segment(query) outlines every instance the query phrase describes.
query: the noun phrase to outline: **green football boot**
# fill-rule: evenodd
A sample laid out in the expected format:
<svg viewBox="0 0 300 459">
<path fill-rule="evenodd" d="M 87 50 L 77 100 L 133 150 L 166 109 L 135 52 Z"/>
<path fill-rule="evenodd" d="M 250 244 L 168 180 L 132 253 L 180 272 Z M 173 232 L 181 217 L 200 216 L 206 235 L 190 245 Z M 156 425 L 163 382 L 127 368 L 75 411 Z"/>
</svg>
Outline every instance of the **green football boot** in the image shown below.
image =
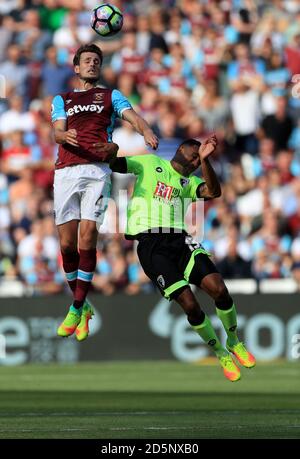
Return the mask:
<svg viewBox="0 0 300 459">
<path fill-rule="evenodd" d="M 75 332 L 77 340 L 81 341 L 85 340 L 88 336 L 89 332 L 89 320 L 93 317 L 94 313 L 92 306 L 86 298 L 84 305 L 83 306 L 81 318 L 79 324 L 78 324 Z"/>
<path fill-rule="evenodd" d="M 75 307 L 74 309 L 69 311 L 66 317 L 57 330 L 57 334 L 62 337 L 67 337 L 72 335 L 75 331 L 77 327 L 81 320 L 81 315 L 78 310 L 78 313 L 74 312 Z"/>
<path fill-rule="evenodd" d="M 241 365 L 247 368 L 252 368 L 256 365 L 256 361 L 254 356 L 247 350 L 244 344 L 245 343 L 240 342 L 230 347 L 227 343 L 226 346 L 228 350 L 228 351 L 232 353 L 236 358 Z"/>
</svg>

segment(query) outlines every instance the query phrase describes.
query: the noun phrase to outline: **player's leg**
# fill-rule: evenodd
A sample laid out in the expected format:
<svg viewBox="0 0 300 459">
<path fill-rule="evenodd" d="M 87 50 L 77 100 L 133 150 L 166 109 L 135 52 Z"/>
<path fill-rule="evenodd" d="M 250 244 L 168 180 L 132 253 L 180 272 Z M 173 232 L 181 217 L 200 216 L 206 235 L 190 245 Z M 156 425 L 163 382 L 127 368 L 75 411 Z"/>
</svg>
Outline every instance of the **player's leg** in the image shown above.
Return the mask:
<svg viewBox="0 0 300 459">
<path fill-rule="evenodd" d="M 87 338 L 89 333 L 89 321 L 94 314 L 92 306 L 87 299 L 87 295 L 90 288 L 96 265 L 96 248 L 98 232 L 95 221 L 83 220 L 80 222 L 79 235 L 79 262 L 76 289 L 74 293 L 74 299 L 73 306 L 81 317 L 80 321 L 76 328 L 76 338 L 81 341 Z"/>
<path fill-rule="evenodd" d="M 214 352 L 219 360 L 226 378 L 233 382 L 240 380 L 240 371 L 235 364 L 227 350 L 223 347 L 218 338 L 209 318 L 202 310 L 190 287 L 183 287 L 173 294 L 173 299 L 175 299 L 185 312 L 188 320 L 193 329 Z"/>
<path fill-rule="evenodd" d="M 140 240 L 137 249 L 139 260 L 146 274 L 157 286 L 164 297 L 170 300 L 173 299 L 177 301 L 186 314 L 189 322 L 193 328 L 214 351 L 218 357 L 224 370 L 225 376 L 232 381 L 237 381 L 240 377 L 240 372 L 233 361 L 228 351 L 222 347 L 209 319 L 201 309 L 197 301 L 181 271 L 177 268 L 176 253 L 180 259 L 181 255 L 182 244 L 175 242 L 170 237 L 170 244 L 167 235 L 163 238 L 159 236 L 158 237 L 145 235 Z"/>
<path fill-rule="evenodd" d="M 59 236 L 62 258 L 63 262 L 63 266 L 69 286 L 74 294 L 76 287 L 77 277 L 79 262 L 79 255 L 77 247 L 78 239 L 78 228 L 79 220 L 72 220 L 68 222 L 57 226 Z M 57 330 L 58 335 L 64 337 L 72 335 L 76 329 L 80 321 L 80 315 L 74 306 L 71 304 L 68 314 Z"/>
<path fill-rule="evenodd" d="M 235 355 L 240 364 L 248 368 L 251 368 L 255 366 L 255 358 L 245 347 L 244 343 L 240 342 L 237 333 L 237 315 L 235 306 L 233 300 L 228 291 L 220 273 L 215 272 L 206 275 L 201 281 L 200 286 L 206 293 L 214 299 L 216 307 L 217 314 L 223 325 L 227 335 L 227 340 L 226 345 L 227 349 Z"/>
<path fill-rule="evenodd" d="M 93 313 L 93 309 L 87 298 L 96 266 L 96 261 L 97 257 L 96 250 L 99 228 L 103 221 L 110 193 L 111 184 L 109 179 L 105 176 L 104 180 L 87 180 L 85 186 L 85 191 L 81 201 L 81 219 L 79 231 L 79 262 L 76 289 L 74 295 L 74 307 L 81 312 L 81 320 L 76 329 L 76 338 L 81 341 L 87 338 L 89 333 L 89 321 L 92 317 Z"/>
<path fill-rule="evenodd" d="M 78 181 L 74 175 L 77 171 L 67 166 L 66 168 L 55 171 L 54 184 L 54 201 L 55 221 L 58 231 L 60 243 L 63 265 L 69 285 L 73 293 L 76 291 L 77 274 L 79 263 L 79 255 L 77 247 L 78 243 L 78 226 L 80 218 L 80 193 L 78 187 Z M 69 312 L 57 331 L 58 335 L 65 337 L 70 336 L 75 330 L 80 320 L 80 316 L 75 308 L 71 305 Z"/>
<path fill-rule="evenodd" d="M 74 293 L 76 288 L 78 266 L 79 264 L 78 239 L 78 232 L 79 220 L 73 220 L 66 223 L 57 226 L 58 235 L 59 235 L 60 246 L 63 264 L 63 268 L 66 276 L 67 281 L 72 292 Z"/>
<path fill-rule="evenodd" d="M 74 295 L 74 307 L 79 309 L 82 308 L 91 285 L 92 280 L 96 265 L 96 249 L 98 233 L 95 221 L 85 220 L 81 220 L 79 230 L 79 262 L 76 289 Z"/>
</svg>

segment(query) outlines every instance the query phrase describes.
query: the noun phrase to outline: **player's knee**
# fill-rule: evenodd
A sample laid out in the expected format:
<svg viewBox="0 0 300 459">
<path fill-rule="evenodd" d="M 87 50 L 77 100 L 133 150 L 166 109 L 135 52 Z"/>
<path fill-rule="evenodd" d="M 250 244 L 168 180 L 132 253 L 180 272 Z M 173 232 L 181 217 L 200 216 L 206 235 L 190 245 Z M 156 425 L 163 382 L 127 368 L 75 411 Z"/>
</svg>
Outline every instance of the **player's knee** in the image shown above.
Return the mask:
<svg viewBox="0 0 300 459">
<path fill-rule="evenodd" d="M 183 302 L 182 306 L 185 312 L 188 317 L 193 317 L 198 318 L 201 312 L 201 309 L 196 299 L 192 298 Z"/>
<path fill-rule="evenodd" d="M 213 293 L 214 300 L 217 302 L 227 302 L 230 298 L 229 292 L 228 291 L 224 283 L 222 282 L 220 283 L 218 283 L 215 287 Z"/>
<path fill-rule="evenodd" d="M 60 242 L 61 252 L 64 254 L 74 253 L 73 252 L 77 251 L 77 245 L 72 241 L 64 240 Z"/>
<path fill-rule="evenodd" d="M 205 318 L 205 314 L 198 305 L 198 309 L 194 309 L 188 314 L 187 315 L 188 322 L 192 325 L 199 325 L 203 322 Z"/>
<path fill-rule="evenodd" d="M 96 231 L 94 230 L 88 229 L 80 233 L 80 237 L 79 244 L 80 248 L 88 250 L 96 247 L 97 240 L 98 234 L 97 229 Z"/>
<path fill-rule="evenodd" d="M 87 250 L 95 248 L 96 246 L 97 237 L 92 233 L 83 233 L 85 234 L 81 235 L 79 243 L 80 248 Z"/>
</svg>

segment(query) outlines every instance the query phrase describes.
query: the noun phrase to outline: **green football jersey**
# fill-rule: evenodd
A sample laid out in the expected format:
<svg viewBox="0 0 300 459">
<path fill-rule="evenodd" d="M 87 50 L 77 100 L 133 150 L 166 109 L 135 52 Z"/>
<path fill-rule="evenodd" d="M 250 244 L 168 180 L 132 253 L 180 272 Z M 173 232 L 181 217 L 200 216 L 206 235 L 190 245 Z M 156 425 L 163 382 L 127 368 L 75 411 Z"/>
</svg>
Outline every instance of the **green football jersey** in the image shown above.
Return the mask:
<svg viewBox="0 0 300 459">
<path fill-rule="evenodd" d="M 152 228 L 172 228 L 180 230 L 186 230 L 184 219 L 188 207 L 191 202 L 198 199 L 196 193 L 198 186 L 205 181 L 193 175 L 187 177 L 183 176 L 176 171 L 171 165 L 170 161 L 165 160 L 155 155 L 150 154 L 126 157 L 127 171 L 135 174 L 137 178 L 134 187 L 132 196 L 128 206 L 127 215 L 127 226 L 126 235 L 133 236 L 146 231 Z"/>
</svg>

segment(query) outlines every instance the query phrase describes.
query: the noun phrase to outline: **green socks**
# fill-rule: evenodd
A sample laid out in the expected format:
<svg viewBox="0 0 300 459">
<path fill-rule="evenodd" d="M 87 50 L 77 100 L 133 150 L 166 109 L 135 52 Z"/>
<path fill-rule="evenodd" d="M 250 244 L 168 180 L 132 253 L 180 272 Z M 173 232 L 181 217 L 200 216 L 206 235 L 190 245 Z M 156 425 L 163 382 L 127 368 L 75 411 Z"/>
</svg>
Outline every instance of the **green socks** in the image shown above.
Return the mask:
<svg viewBox="0 0 300 459">
<path fill-rule="evenodd" d="M 214 351 L 218 358 L 228 354 L 227 350 L 223 348 L 216 334 L 208 317 L 205 314 L 205 318 L 204 320 L 200 325 L 192 326 L 193 330 L 196 331 L 206 344 L 208 344 Z"/>
<path fill-rule="evenodd" d="M 238 343 L 239 341 L 237 334 L 237 317 L 235 305 L 233 304 L 231 308 L 227 310 L 223 310 L 216 308 L 217 315 L 221 321 L 224 327 L 228 337 L 227 342 L 228 346 L 232 346 Z"/>
</svg>

